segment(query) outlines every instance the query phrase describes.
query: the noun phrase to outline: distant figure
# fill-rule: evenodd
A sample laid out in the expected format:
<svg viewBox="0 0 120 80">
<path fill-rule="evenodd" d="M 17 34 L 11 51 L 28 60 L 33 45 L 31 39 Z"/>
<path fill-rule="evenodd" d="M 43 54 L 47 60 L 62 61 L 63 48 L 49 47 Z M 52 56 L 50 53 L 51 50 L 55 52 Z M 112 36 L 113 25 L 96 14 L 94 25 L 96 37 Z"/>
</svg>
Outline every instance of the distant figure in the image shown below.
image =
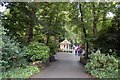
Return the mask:
<svg viewBox="0 0 120 80">
<path fill-rule="evenodd" d="M 75 48 L 75 55 L 76 57 L 78 53 L 77 48 L 78 50 L 78 46 L 75 46 L 74 50 Z"/>
<path fill-rule="evenodd" d="M 77 50 L 78 52 L 78 56 L 80 56 L 83 51 L 80 45 L 79 45 Z"/>
<path fill-rule="evenodd" d="M 75 48 L 75 56 L 80 56 L 82 52 L 82 49 L 80 45 L 76 45 L 78 46 L 75 46 L 74 50 Z"/>
</svg>

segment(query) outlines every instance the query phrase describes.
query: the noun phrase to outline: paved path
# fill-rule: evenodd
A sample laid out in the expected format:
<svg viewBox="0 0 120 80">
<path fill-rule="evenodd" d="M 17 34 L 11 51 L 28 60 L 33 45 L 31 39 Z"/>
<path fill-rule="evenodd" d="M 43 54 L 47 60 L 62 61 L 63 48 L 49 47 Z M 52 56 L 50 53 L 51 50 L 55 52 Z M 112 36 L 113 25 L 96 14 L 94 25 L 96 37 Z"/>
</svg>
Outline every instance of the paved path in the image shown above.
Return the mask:
<svg viewBox="0 0 120 80">
<path fill-rule="evenodd" d="M 51 63 L 50 66 L 47 67 L 43 70 L 37 74 L 33 75 L 32 78 L 91 78 L 91 76 L 86 73 L 85 73 L 83 65 L 78 62 L 79 61 L 79 57 L 77 57 L 70 53 L 57 53 L 55 56 L 55 59 L 56 57 L 57 61 Z"/>
</svg>

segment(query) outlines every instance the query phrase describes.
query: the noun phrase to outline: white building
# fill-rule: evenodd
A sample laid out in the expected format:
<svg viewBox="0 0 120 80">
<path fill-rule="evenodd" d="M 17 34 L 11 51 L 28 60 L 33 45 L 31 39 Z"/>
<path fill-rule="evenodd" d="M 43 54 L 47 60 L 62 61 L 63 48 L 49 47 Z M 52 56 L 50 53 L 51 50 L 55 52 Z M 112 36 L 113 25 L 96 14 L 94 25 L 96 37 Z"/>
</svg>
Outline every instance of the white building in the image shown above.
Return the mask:
<svg viewBox="0 0 120 80">
<path fill-rule="evenodd" d="M 66 52 L 71 51 L 72 51 L 71 42 L 70 42 L 66 39 L 60 43 L 60 49 L 63 51 L 68 51 Z"/>
</svg>

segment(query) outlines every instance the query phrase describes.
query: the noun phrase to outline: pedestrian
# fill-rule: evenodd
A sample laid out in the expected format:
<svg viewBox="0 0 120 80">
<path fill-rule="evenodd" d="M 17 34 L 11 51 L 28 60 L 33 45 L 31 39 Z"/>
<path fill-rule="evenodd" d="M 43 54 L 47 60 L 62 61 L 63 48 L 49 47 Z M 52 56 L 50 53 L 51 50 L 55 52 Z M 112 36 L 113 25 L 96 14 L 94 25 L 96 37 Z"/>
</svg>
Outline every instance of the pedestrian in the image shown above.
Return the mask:
<svg viewBox="0 0 120 80">
<path fill-rule="evenodd" d="M 78 46 L 75 46 L 75 56 L 77 56 L 78 52 L 78 50 L 77 52 Z"/>
<path fill-rule="evenodd" d="M 82 49 L 79 44 L 78 49 L 78 56 L 80 56 L 82 52 Z"/>
</svg>

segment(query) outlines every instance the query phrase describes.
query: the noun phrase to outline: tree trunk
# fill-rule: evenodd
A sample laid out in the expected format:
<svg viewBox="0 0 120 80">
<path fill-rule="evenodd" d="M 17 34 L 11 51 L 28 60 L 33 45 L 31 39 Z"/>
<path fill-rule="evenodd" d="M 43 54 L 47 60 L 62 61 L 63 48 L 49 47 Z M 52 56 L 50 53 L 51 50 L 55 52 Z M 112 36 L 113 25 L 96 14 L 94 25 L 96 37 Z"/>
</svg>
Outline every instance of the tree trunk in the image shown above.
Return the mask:
<svg viewBox="0 0 120 80">
<path fill-rule="evenodd" d="M 46 42 L 45 42 L 48 47 L 49 39 L 50 36 L 46 34 Z"/>
<path fill-rule="evenodd" d="M 95 39 L 97 31 L 97 26 L 98 16 L 96 12 L 94 11 L 96 11 L 94 2 L 93 5 L 93 11 L 92 9 L 93 13 L 93 35 Z"/>
<path fill-rule="evenodd" d="M 33 26 L 30 26 L 29 29 L 28 33 L 28 37 L 27 41 L 28 43 L 32 41 L 33 33 Z"/>
<path fill-rule="evenodd" d="M 106 14 L 107 13 L 103 12 L 103 18 L 102 27 L 106 27 Z"/>
<path fill-rule="evenodd" d="M 85 40 L 87 37 L 86 29 L 84 25 L 83 15 L 82 6 L 80 2 L 79 4 L 79 8 L 81 15 L 81 19 L 80 17 L 82 24 L 83 27 L 82 28 L 84 34 Z M 85 47 L 85 59 L 88 59 L 88 44 L 89 46 L 87 39 L 85 43 L 86 44 Z"/>
<path fill-rule="evenodd" d="M 30 43 L 32 41 L 33 35 L 33 28 L 35 25 L 35 21 L 31 21 L 33 22 L 28 22 L 29 25 L 28 34 L 27 42 Z M 35 11 L 33 7 L 31 13 L 32 14 L 28 15 L 34 19 L 35 17 Z"/>
</svg>

